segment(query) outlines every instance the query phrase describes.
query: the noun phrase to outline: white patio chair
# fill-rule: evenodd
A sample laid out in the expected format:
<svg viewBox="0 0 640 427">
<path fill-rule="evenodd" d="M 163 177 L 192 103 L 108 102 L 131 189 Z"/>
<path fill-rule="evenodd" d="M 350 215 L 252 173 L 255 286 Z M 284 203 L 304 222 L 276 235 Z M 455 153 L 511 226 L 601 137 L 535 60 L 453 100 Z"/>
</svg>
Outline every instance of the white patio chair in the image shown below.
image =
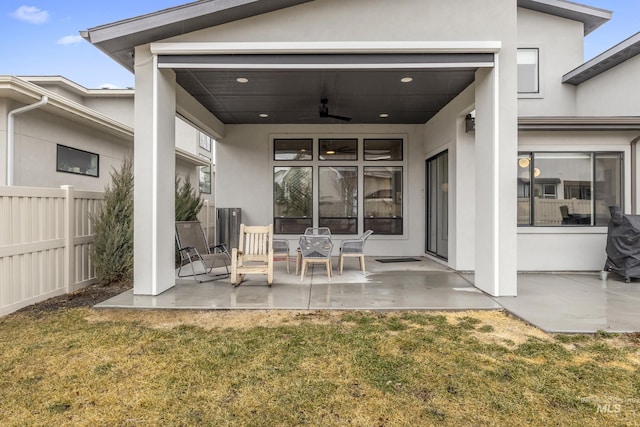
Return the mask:
<svg viewBox="0 0 640 427">
<path fill-rule="evenodd" d="M 229 266 L 231 263 L 231 259 L 225 245 L 220 245 L 210 246 L 207 241 L 204 231 L 199 221 L 177 221 L 175 222 L 177 248 L 181 258 L 180 265 L 178 272 L 178 277 L 182 277 L 193 276 L 194 280 L 199 283 L 229 277 Z M 183 268 L 188 265 L 191 267 L 191 273 L 186 274 L 182 274 Z M 211 275 L 212 270 L 224 268 L 224 272 Z"/>
<path fill-rule="evenodd" d="M 367 239 L 374 232 L 371 230 L 367 230 L 364 234 L 357 239 L 349 239 L 343 240 L 340 247 L 339 260 L 339 272 L 341 275 L 343 271 L 344 257 L 355 257 L 359 258 L 361 271 L 364 273 L 365 269 L 364 246 Z"/>
</svg>

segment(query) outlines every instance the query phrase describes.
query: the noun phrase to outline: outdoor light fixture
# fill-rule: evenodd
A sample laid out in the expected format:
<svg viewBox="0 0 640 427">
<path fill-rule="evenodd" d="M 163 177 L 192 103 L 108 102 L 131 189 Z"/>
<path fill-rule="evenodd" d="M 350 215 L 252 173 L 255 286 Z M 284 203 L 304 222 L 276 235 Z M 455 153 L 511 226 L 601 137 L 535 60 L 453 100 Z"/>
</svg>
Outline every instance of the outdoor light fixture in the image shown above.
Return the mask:
<svg viewBox="0 0 640 427">
<path fill-rule="evenodd" d="M 470 113 L 466 115 L 465 120 L 465 131 L 466 133 L 475 131 L 475 117 Z"/>
</svg>

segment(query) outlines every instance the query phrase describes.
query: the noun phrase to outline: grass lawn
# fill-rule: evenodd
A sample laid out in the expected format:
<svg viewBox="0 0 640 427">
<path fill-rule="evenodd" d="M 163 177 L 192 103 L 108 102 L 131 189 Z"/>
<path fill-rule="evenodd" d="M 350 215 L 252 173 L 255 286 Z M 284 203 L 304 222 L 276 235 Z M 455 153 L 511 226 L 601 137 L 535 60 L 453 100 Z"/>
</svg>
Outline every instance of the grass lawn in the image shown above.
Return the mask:
<svg viewBox="0 0 640 427">
<path fill-rule="evenodd" d="M 567 426 L 640 425 L 640 338 L 637 334 L 549 335 L 499 311 L 438 313 L 434 312 L 268 311 L 126 311 L 67 308 L 41 313 L 18 313 L 0 318 L 0 426 L 160 426 L 223 425 L 404 426 L 439 425 Z"/>
</svg>

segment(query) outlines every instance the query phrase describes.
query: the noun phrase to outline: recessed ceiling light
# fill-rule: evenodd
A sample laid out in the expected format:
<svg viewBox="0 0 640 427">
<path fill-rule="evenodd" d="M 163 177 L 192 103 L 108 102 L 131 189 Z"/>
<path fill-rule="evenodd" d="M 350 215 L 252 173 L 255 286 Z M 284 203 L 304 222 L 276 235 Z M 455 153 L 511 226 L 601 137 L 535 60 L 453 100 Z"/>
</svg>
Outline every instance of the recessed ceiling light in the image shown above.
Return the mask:
<svg viewBox="0 0 640 427">
<path fill-rule="evenodd" d="M 240 77 L 235 80 L 239 83 L 247 83 L 249 80 L 248 79 L 243 77 Z"/>
<path fill-rule="evenodd" d="M 404 77 L 399 80 L 403 83 L 408 83 L 413 81 L 413 78 L 411 77 Z"/>
<path fill-rule="evenodd" d="M 388 118 L 389 116 L 389 114 L 387 113 L 383 113 L 379 114 L 379 117 L 382 118 Z"/>
<path fill-rule="evenodd" d="M 265 113 L 261 113 L 260 112 L 259 117 L 264 118 L 270 117 L 269 116 L 269 115 Z"/>
</svg>

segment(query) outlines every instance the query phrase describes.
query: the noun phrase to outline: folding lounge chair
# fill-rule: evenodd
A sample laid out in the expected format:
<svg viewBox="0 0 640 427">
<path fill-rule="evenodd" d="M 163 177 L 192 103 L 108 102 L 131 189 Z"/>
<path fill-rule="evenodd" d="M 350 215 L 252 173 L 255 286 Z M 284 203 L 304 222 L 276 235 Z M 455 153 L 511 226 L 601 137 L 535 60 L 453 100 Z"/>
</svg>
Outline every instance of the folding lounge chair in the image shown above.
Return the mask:
<svg viewBox="0 0 640 427">
<path fill-rule="evenodd" d="M 203 229 L 199 221 L 177 221 L 175 225 L 176 231 L 176 240 L 178 249 L 181 259 L 180 266 L 178 270 L 178 277 L 182 277 L 193 276 L 194 280 L 199 283 L 219 279 L 226 278 L 230 276 L 229 268 L 231 261 L 230 255 L 224 245 L 209 246 Z M 183 269 L 189 264 L 191 272 L 183 274 Z M 223 267 L 224 271 L 217 274 L 211 274 L 213 269 L 221 270 Z"/>
<path fill-rule="evenodd" d="M 267 274 L 267 285 L 271 286 L 273 282 L 273 228 L 272 224 L 265 226 L 248 226 L 241 223 L 240 228 L 239 248 L 232 248 L 231 261 L 231 283 L 235 286 L 239 285 L 246 274 Z"/>
</svg>

